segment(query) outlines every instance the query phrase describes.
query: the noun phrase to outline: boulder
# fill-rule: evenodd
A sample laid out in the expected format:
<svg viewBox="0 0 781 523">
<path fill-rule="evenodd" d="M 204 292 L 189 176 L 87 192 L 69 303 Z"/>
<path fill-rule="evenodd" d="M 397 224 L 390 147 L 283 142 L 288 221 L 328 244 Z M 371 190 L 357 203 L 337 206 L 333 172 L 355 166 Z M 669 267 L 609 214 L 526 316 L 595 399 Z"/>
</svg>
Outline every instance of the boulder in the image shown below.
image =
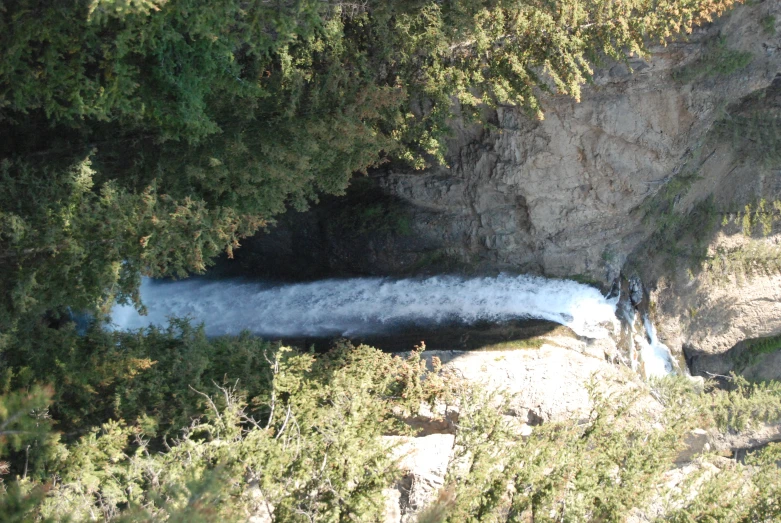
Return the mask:
<svg viewBox="0 0 781 523">
<path fill-rule="evenodd" d="M 518 417 L 530 427 L 549 421 L 558 421 L 587 416 L 592 406 L 589 394 L 589 383 L 594 381 L 607 393 L 624 391 L 637 387 L 637 375 L 609 363 L 604 359 L 552 344 L 545 343 L 538 349 L 529 349 L 506 351 L 425 351 L 422 356 L 430 362 L 433 357 L 438 357 L 443 364 L 443 370 L 468 381 L 504 391 L 512 396 L 510 414 Z"/>
<path fill-rule="evenodd" d="M 400 461 L 400 467 L 404 475 L 397 484 L 394 492 L 389 492 L 386 496 L 386 523 L 397 522 L 406 523 L 416 520 L 416 515 L 436 498 L 444 483 L 450 461 L 453 455 L 455 436 L 451 434 L 433 434 L 421 437 L 386 436 L 385 440 L 394 454 Z"/>
<path fill-rule="evenodd" d="M 697 428 L 690 431 L 685 440 L 686 448 L 680 452 L 675 461 L 678 464 L 687 463 L 692 461 L 699 455 L 710 450 L 711 448 L 711 435 L 707 430 Z"/>
</svg>

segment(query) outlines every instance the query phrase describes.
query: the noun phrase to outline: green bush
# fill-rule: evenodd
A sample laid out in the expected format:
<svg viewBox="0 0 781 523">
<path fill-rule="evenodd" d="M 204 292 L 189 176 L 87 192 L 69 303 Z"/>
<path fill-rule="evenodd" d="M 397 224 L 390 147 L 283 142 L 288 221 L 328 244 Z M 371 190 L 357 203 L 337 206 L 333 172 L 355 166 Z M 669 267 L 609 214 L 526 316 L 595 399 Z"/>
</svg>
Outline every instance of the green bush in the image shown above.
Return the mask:
<svg viewBox="0 0 781 523">
<path fill-rule="evenodd" d="M 760 23 L 765 34 L 773 37 L 776 33 L 776 27 L 775 29 L 776 20 L 775 16 L 771 15 L 767 15 L 761 19 Z"/>
<path fill-rule="evenodd" d="M 643 403 L 650 391 L 638 386 L 630 393 L 609 393 L 596 380 L 589 385 L 593 409 L 582 419 L 543 423 L 525 437 L 519 437 L 522 420 L 507 415 L 512 397 L 440 373 L 436 358 L 429 370 L 417 351 L 402 359 L 365 346 L 341 344 L 322 356 L 283 348 L 268 350 L 255 370 L 269 379 L 253 401 L 239 379 L 193 387 L 182 379 L 166 393 L 169 398 L 190 390 L 201 401 L 185 421 L 175 407 L 163 412 L 180 428 L 157 447 L 142 420 L 107 419 L 66 440 L 51 434 L 43 409 L 48 395 L 37 388 L 30 394 L 12 393 L 0 396 L 0 430 L 14 430 L 13 448 L 29 450 L 30 474 L 7 478 L 0 486 L 0 513 L 6 521 L 85 519 L 133 521 L 244 521 L 253 516 L 269 516 L 272 521 L 382 520 L 384 491 L 402 477 L 386 434 L 413 434 L 400 418 L 417 412 L 422 402 L 458 404 L 455 450 L 442 491 L 420 521 L 621 521 L 648 508 L 653 500 L 669 500 L 660 517 L 676 521 L 710 520 L 769 521 L 781 517 L 776 495 L 781 492 L 777 445 L 750 456 L 746 465 L 736 463 L 714 475 L 702 475 L 696 470 L 677 487 L 665 479 L 682 447 L 685 434 L 694 427 L 739 430 L 781 419 L 781 384 L 751 384 L 734 376 L 732 389 L 701 388 L 685 377 L 669 377 L 653 383 L 651 393 L 665 407 L 664 413 Z M 231 341 L 233 350 L 253 341 L 242 337 Z M 134 380 L 143 378 L 155 365 L 138 368 Z M 54 406 L 70 400 L 54 395 Z M 227 357 L 216 352 L 214 366 Z M 701 458 L 706 463 L 715 458 L 706 454 Z M 9 457 L 24 461 L 24 454 Z"/>
<path fill-rule="evenodd" d="M 228 521 L 244 520 L 267 504 L 272 507 L 276 521 L 353 518 L 374 520 L 383 508 L 381 491 L 397 476 L 394 461 L 382 434 L 409 432 L 396 416 L 417 411 L 421 401 L 443 395 L 444 385 L 436 374 L 429 374 L 416 351 L 406 360 L 363 346 L 338 345 L 333 351 L 318 357 L 284 348 L 263 351 L 262 361 L 244 361 L 262 342 L 245 337 L 206 342 L 197 331 L 185 333 L 189 344 L 204 344 L 215 350 L 200 353 L 182 349 L 182 336 L 151 331 L 142 354 L 162 356 L 169 350 L 170 358 L 125 371 L 116 393 L 125 401 L 130 397 L 135 401 L 105 421 L 81 420 L 79 437 L 64 444 L 28 430 L 16 445 L 36 440 L 38 457 L 28 478 L 19 480 L 19 490 L 5 488 L 0 505 L 7 507 L 12 495 L 28 518 L 87 520 L 91 518 L 143 520 L 166 517 L 212 521 L 218 515 Z M 32 424 L 28 404 L 17 401 L 18 393 L 0 398 L 0 431 L 10 426 L 2 418 L 19 419 L 21 428 Z M 156 416 L 157 425 L 176 428 L 158 445 L 153 444 L 154 426 L 147 417 L 122 419 L 119 415 L 143 412 Z M 18 502 L 20 496 L 55 476 L 58 480 L 34 506 Z M 72 398 L 60 393 L 53 398 L 55 417 L 69 414 Z M 253 390 L 252 373 L 248 383 L 234 379 L 246 365 L 267 381 Z M 225 384 L 198 382 L 210 373 L 231 372 Z M 95 391 L 94 402 L 111 401 Z M 80 376 L 73 368 L 67 376 Z M 219 352 L 227 344 L 230 353 Z"/>
</svg>

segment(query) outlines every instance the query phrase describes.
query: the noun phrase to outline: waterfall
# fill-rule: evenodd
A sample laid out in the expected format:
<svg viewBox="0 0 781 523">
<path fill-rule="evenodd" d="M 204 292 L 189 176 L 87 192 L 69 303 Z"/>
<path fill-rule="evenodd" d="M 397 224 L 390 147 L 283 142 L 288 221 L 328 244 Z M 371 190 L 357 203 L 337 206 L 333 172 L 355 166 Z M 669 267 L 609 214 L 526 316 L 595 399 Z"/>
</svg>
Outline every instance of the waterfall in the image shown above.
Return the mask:
<svg viewBox="0 0 781 523">
<path fill-rule="evenodd" d="M 647 315 L 643 315 L 643 324 L 647 340 L 641 337 L 640 340 L 640 356 L 642 360 L 646 378 L 655 377 L 660 377 L 672 373 L 677 366 L 669 348 L 658 339 L 654 325 L 650 320 Z"/>
<path fill-rule="evenodd" d="M 604 297 L 596 288 L 568 280 L 555 280 L 525 275 L 517 276 L 502 275 L 494 277 L 466 278 L 451 276 L 440 276 L 422 279 L 355 278 L 326 280 L 308 283 L 278 284 L 232 280 L 211 281 L 195 279 L 173 282 L 143 281 L 141 288 L 142 300 L 149 314 L 141 317 L 132 306 L 116 305 L 112 312 L 114 328 L 127 329 L 166 324 L 168 316 L 187 317 L 196 322 L 203 322 L 208 335 L 236 334 L 244 330 L 269 337 L 361 335 L 383 333 L 404 325 L 445 325 L 453 322 L 467 324 L 484 321 L 494 322 L 515 319 L 543 319 L 566 325 L 579 335 L 592 338 L 603 338 L 613 333 L 618 325 L 615 313 L 617 300 Z"/>
<path fill-rule="evenodd" d="M 619 314 L 621 318 L 622 337 L 621 341 L 628 357 L 628 362 L 622 359 L 622 361 L 647 379 L 653 377 L 661 377 L 679 370 L 678 365 L 669 348 L 659 340 L 654 326 L 647 312 L 641 313 L 633 307 L 628 300 L 619 305 Z"/>
</svg>

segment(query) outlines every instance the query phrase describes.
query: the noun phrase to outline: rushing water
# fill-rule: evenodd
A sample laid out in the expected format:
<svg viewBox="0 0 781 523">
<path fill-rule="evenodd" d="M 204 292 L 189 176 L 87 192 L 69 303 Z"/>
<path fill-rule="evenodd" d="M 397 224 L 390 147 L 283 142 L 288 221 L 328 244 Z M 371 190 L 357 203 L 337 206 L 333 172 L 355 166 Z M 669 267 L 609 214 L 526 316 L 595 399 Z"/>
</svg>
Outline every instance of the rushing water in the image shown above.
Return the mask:
<svg viewBox="0 0 781 523">
<path fill-rule="evenodd" d="M 658 339 L 654 325 L 650 320 L 646 314 L 643 318 L 643 325 L 645 330 L 646 338 L 641 338 L 640 351 L 640 357 L 644 364 L 645 377 L 660 377 L 669 374 L 674 371 L 676 365 L 669 348 Z"/>
<path fill-rule="evenodd" d="M 539 277 L 502 275 L 495 277 L 468 278 L 441 276 L 424 279 L 355 278 L 282 285 L 237 280 L 160 282 L 145 280 L 141 288 L 142 300 L 148 310 L 148 316 L 140 316 L 131 306 L 116 306 L 111 314 L 115 325 L 119 330 L 166 324 L 168 316 L 185 317 L 204 323 L 208 335 L 235 334 L 243 330 L 270 337 L 362 335 L 386 332 L 404 325 L 444 325 L 452 323 L 472 324 L 485 321 L 496 322 L 514 319 L 543 319 L 566 325 L 579 335 L 592 338 L 608 337 L 618 325 L 615 313 L 617 299 L 606 298 L 594 287 L 567 280 L 552 280 Z"/>
<path fill-rule="evenodd" d="M 626 364 L 646 378 L 659 377 L 672 373 L 679 369 L 674 357 L 668 347 L 659 340 L 654 326 L 647 313 L 640 314 L 628 301 L 624 301 L 619 308 L 618 315 L 622 317 L 622 337 L 626 344 L 629 360 Z"/>
</svg>

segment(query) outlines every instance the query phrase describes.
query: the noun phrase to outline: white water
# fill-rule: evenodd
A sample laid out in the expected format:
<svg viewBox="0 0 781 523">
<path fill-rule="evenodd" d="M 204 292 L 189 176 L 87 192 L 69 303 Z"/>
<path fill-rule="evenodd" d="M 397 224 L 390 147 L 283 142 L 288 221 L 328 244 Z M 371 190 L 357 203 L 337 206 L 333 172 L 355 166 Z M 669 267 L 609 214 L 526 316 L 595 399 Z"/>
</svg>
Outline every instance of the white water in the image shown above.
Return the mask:
<svg viewBox="0 0 781 523">
<path fill-rule="evenodd" d="M 426 279 L 407 279 L 359 278 L 284 285 L 229 280 L 215 281 L 191 280 L 176 282 L 154 282 L 146 279 L 141 286 L 141 298 L 148 310 L 148 316 L 140 316 L 132 306 L 115 306 L 111 314 L 116 328 L 127 329 L 166 324 L 169 316 L 188 317 L 197 322 L 203 322 L 208 335 L 236 334 L 243 330 L 271 337 L 358 335 L 386 332 L 403 324 L 441 324 L 455 321 L 463 323 L 529 318 L 549 320 L 568 326 L 579 335 L 594 338 L 606 337 L 618 327 L 615 314 L 617 299 L 606 299 L 596 288 L 567 280 L 549 280 L 541 277 L 500 275 L 502 276 L 467 279 L 443 275 Z"/>
<path fill-rule="evenodd" d="M 640 344 L 640 357 L 643 363 L 646 378 L 655 377 L 661 377 L 673 372 L 675 365 L 671 352 L 668 347 L 658 340 L 657 334 L 654 326 L 647 316 L 644 316 L 643 322 L 648 340 L 643 340 Z"/>
</svg>

